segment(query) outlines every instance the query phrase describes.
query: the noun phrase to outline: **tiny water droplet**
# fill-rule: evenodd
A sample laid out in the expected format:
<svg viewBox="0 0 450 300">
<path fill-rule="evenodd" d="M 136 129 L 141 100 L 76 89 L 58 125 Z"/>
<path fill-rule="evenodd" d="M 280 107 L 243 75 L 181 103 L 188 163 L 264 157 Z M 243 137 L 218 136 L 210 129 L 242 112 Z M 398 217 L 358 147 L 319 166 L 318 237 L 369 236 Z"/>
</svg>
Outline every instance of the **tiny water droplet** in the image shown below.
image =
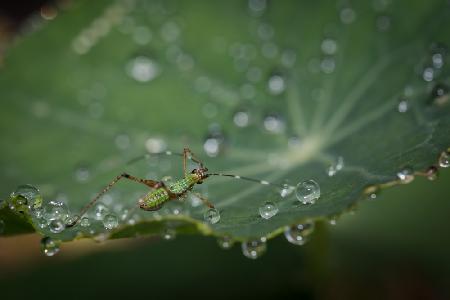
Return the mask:
<svg viewBox="0 0 450 300">
<path fill-rule="evenodd" d="M 338 46 L 335 40 L 330 38 L 327 38 L 323 40 L 321 44 L 321 48 L 322 52 L 326 55 L 334 55 L 336 52 L 338 48 Z"/>
<path fill-rule="evenodd" d="M 95 205 L 94 212 L 94 216 L 96 220 L 103 220 L 105 216 L 109 213 L 109 208 L 104 204 L 100 202 L 99 202 Z"/>
<path fill-rule="evenodd" d="M 297 186 L 295 192 L 296 190 L 296 196 L 298 200 L 304 204 L 314 204 L 316 200 L 320 197 L 320 187 L 318 183 L 313 180 L 305 180 L 307 181 L 300 182 Z"/>
<path fill-rule="evenodd" d="M 126 68 L 127 73 L 130 77 L 139 82 L 148 82 L 154 80 L 158 76 L 160 72 L 158 64 L 153 60 L 148 57 L 144 56 L 137 56 L 127 63 Z"/>
<path fill-rule="evenodd" d="M 106 229 L 110 230 L 116 228 L 118 225 L 118 218 L 115 214 L 109 213 L 110 214 L 106 214 L 103 219 L 103 224 Z"/>
<path fill-rule="evenodd" d="M 332 176 L 336 175 L 336 173 L 343 169 L 344 165 L 344 160 L 342 156 L 340 156 L 328 167 L 327 172 L 328 176 L 332 177 Z"/>
<path fill-rule="evenodd" d="M 254 239 L 256 240 L 245 241 L 247 242 L 242 242 L 241 246 L 242 248 L 242 252 L 245 257 L 252 259 L 256 259 L 258 258 L 265 253 L 267 248 L 266 239 Z"/>
<path fill-rule="evenodd" d="M 449 88 L 445 85 L 441 83 L 437 83 L 434 87 L 432 91 L 432 103 L 436 105 L 441 106 L 449 102 L 450 97 Z"/>
<path fill-rule="evenodd" d="M 403 113 L 407 112 L 409 108 L 409 104 L 407 99 L 405 98 L 401 98 L 399 102 L 398 103 L 398 107 L 397 105 L 398 112 Z"/>
<path fill-rule="evenodd" d="M 440 156 L 439 159 L 439 166 L 443 168 L 447 168 L 450 167 L 450 153 L 447 151 L 443 151 Z"/>
<path fill-rule="evenodd" d="M 269 78 L 267 83 L 269 92 L 273 95 L 278 95 L 284 92 L 286 88 L 286 83 L 284 77 L 279 73 L 273 73 Z"/>
<path fill-rule="evenodd" d="M 214 208 L 209 208 L 204 214 L 204 220 L 209 223 L 211 224 L 215 224 L 219 222 L 220 218 L 220 214 L 218 210 Z"/>
<path fill-rule="evenodd" d="M 279 116 L 275 114 L 269 114 L 264 118 L 263 122 L 264 128 L 269 132 L 276 134 L 282 133 L 284 131 L 285 127 L 285 123 L 283 119 Z"/>
<path fill-rule="evenodd" d="M 444 65 L 444 59 L 442 54 L 440 53 L 436 53 L 432 55 L 432 59 L 433 67 L 439 69 Z"/>
<path fill-rule="evenodd" d="M 414 173 L 412 169 L 408 167 L 406 167 L 397 173 L 397 176 L 402 183 L 405 184 L 412 182 L 414 179 Z"/>
<path fill-rule="evenodd" d="M 269 219 L 276 215 L 277 214 L 279 210 L 276 204 L 272 202 L 268 201 L 269 202 L 265 202 L 262 206 L 259 207 L 259 213 L 261 217 L 265 219 Z"/>
<path fill-rule="evenodd" d="M 335 61 L 333 57 L 327 57 L 323 58 L 320 64 L 320 68 L 324 74 L 330 74 L 334 72 L 336 65 Z"/>
<path fill-rule="evenodd" d="M 78 223 L 74 223 L 79 217 L 78 215 L 74 215 L 72 216 L 68 216 L 64 221 L 65 225 L 69 225 L 73 224 L 73 226 L 77 226 Z"/>
<path fill-rule="evenodd" d="M 223 249 L 231 249 L 234 244 L 234 242 L 232 238 L 228 236 L 222 236 L 217 239 L 217 240 L 219 247 Z"/>
<path fill-rule="evenodd" d="M 427 179 L 431 181 L 436 180 L 438 176 L 438 168 L 435 166 L 431 166 L 427 169 L 426 173 Z"/>
<path fill-rule="evenodd" d="M 425 82 L 429 82 L 433 81 L 434 77 L 434 69 L 431 67 L 426 67 L 423 71 L 422 76 L 423 80 L 427 81 Z"/>
<path fill-rule="evenodd" d="M 47 256 L 53 256 L 59 252 L 60 251 L 59 244 L 60 243 L 55 242 L 52 238 L 48 237 L 44 237 L 41 241 L 41 248 L 43 253 Z"/>
<path fill-rule="evenodd" d="M 172 240 L 176 238 L 176 231 L 174 229 L 170 228 L 166 228 L 163 232 L 162 234 L 162 238 L 166 240 Z"/>
<path fill-rule="evenodd" d="M 315 225 L 313 221 L 310 221 L 306 222 L 290 226 L 285 229 L 284 234 L 287 241 L 293 244 L 298 245 L 303 245 L 308 241 L 310 236 L 314 230 Z"/>
<path fill-rule="evenodd" d="M 64 222 L 60 219 L 53 219 L 52 221 L 51 219 L 48 225 L 49 229 L 52 233 L 61 233 L 65 228 Z"/>
<path fill-rule="evenodd" d="M 293 186 L 287 185 L 289 184 L 284 184 L 280 191 L 280 195 L 283 199 L 284 198 L 292 194 L 292 193 L 295 189 L 295 187 Z"/>
<path fill-rule="evenodd" d="M 249 115 L 247 111 L 240 110 L 235 113 L 233 117 L 233 121 L 236 126 L 243 128 L 243 127 L 247 127 L 249 123 Z"/>
<path fill-rule="evenodd" d="M 171 176 L 167 175 L 168 176 L 163 176 L 161 180 L 166 184 L 170 184 L 173 183 L 173 178 Z"/>
<path fill-rule="evenodd" d="M 83 227 L 89 227 L 90 225 L 90 221 L 88 217 L 83 217 L 80 221 L 80 226 Z"/>
</svg>

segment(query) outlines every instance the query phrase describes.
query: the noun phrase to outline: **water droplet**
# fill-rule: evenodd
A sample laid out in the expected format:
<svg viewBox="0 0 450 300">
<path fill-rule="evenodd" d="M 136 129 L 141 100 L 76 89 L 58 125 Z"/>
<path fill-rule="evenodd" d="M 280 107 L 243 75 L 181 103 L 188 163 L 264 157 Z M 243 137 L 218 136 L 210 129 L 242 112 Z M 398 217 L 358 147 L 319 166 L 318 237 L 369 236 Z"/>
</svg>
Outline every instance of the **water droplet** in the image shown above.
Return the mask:
<svg viewBox="0 0 450 300">
<path fill-rule="evenodd" d="M 45 205 L 44 210 L 44 217 L 47 221 L 56 220 L 60 220 L 62 221 L 68 218 L 69 214 L 67 206 L 64 202 L 56 200 L 52 200 Z"/>
<path fill-rule="evenodd" d="M 166 150 L 167 146 L 166 142 L 163 139 L 159 138 L 148 138 L 145 143 L 145 147 L 148 152 L 151 153 L 160 153 Z"/>
<path fill-rule="evenodd" d="M 328 167 L 327 172 L 328 176 L 332 177 L 332 176 L 336 175 L 337 172 L 343 169 L 344 165 L 344 160 L 342 156 L 340 156 Z"/>
<path fill-rule="evenodd" d="M 408 111 L 409 107 L 409 104 L 407 99 L 405 98 L 401 98 L 399 102 L 398 101 L 398 105 L 397 108 L 400 113 L 404 113 Z"/>
<path fill-rule="evenodd" d="M 105 215 L 103 219 L 103 224 L 106 229 L 110 230 L 116 228 L 118 225 L 118 217 L 114 214 L 110 213 L 106 215 Z"/>
<path fill-rule="evenodd" d="M 412 182 L 414 179 L 414 173 L 412 169 L 408 167 L 406 167 L 397 173 L 397 176 L 402 183 L 406 184 Z"/>
<path fill-rule="evenodd" d="M 247 127 L 249 123 L 249 115 L 247 111 L 244 111 L 240 110 L 235 113 L 233 117 L 233 121 L 236 126 L 243 128 L 243 127 Z"/>
<path fill-rule="evenodd" d="M 80 221 L 80 226 L 85 227 L 89 227 L 90 225 L 90 221 L 88 217 L 83 217 Z"/>
<path fill-rule="evenodd" d="M 450 97 L 449 88 L 445 85 L 441 83 L 437 83 L 434 87 L 432 91 L 432 103 L 436 105 L 442 106 L 448 102 Z"/>
<path fill-rule="evenodd" d="M 5 229 L 5 223 L 4 221 L 0 219 L 0 235 L 3 234 L 3 233 Z"/>
<path fill-rule="evenodd" d="M 260 69 L 256 67 L 252 67 L 250 68 L 249 68 L 246 74 L 247 79 L 250 81 L 255 83 L 262 79 L 262 73 L 261 69 Z"/>
<path fill-rule="evenodd" d="M 438 168 L 435 166 L 431 166 L 427 169 L 426 173 L 427 179 L 431 181 L 436 180 L 438 176 Z"/>
<path fill-rule="evenodd" d="M 34 202 L 35 198 L 40 198 L 39 190 L 35 187 L 31 185 L 25 184 L 27 185 L 21 185 L 17 187 L 15 191 L 11 194 L 11 198 L 17 197 L 21 197 L 22 201 L 19 200 L 23 206 L 24 205 Z"/>
<path fill-rule="evenodd" d="M 429 82 L 433 81 L 434 77 L 434 69 L 431 67 L 426 67 L 423 71 L 422 76 L 423 80 Z"/>
<path fill-rule="evenodd" d="M 74 221 L 79 219 L 79 216 L 78 215 L 74 215 L 72 216 L 68 216 L 64 221 L 65 225 L 69 225 L 73 224 L 73 226 L 75 226 L 79 223 L 74 223 L 76 222 Z"/>
<path fill-rule="evenodd" d="M 225 138 L 221 131 L 219 127 L 215 126 L 211 126 L 211 127 L 203 145 L 203 148 L 206 154 L 211 157 L 215 157 L 218 156 L 223 149 Z"/>
<path fill-rule="evenodd" d="M 332 74 L 335 69 L 335 61 L 333 57 L 326 57 L 324 58 L 323 58 L 320 64 L 320 68 L 324 74 Z"/>
<path fill-rule="evenodd" d="M 275 32 L 273 27 L 269 24 L 265 23 L 261 23 L 258 27 L 257 30 L 258 36 L 263 40 L 267 40 L 271 39 L 274 35 Z"/>
<path fill-rule="evenodd" d="M 267 85 L 269 92 L 273 95 L 278 95 L 284 92 L 286 88 L 286 83 L 284 77 L 279 73 L 274 73 L 269 77 Z"/>
<path fill-rule="evenodd" d="M 343 24 L 349 24 L 353 23 L 356 18 L 356 14 L 354 10 L 351 8 L 350 8 L 346 7 L 348 8 L 343 8 L 340 12 L 340 18 Z"/>
<path fill-rule="evenodd" d="M 440 156 L 439 159 L 439 166 L 443 168 L 447 168 L 450 167 L 450 153 L 447 151 L 443 151 Z"/>
<path fill-rule="evenodd" d="M 269 132 L 273 133 L 278 134 L 283 132 L 285 128 L 285 123 L 283 119 L 279 116 L 275 114 L 269 114 L 264 118 L 263 122 L 264 128 Z"/>
<path fill-rule="evenodd" d="M 292 193 L 295 189 L 295 187 L 293 186 L 287 185 L 289 184 L 284 184 L 280 191 L 280 195 L 283 199 L 284 198 L 292 194 Z"/>
<path fill-rule="evenodd" d="M 80 166 L 76 168 L 74 174 L 75 179 L 79 182 L 87 182 L 90 177 L 90 172 L 88 168 L 84 166 Z"/>
<path fill-rule="evenodd" d="M 231 237 L 227 236 L 222 236 L 217 239 L 217 240 L 219 247 L 223 249 L 231 249 L 234 243 L 233 239 Z"/>
<path fill-rule="evenodd" d="M 43 253 L 47 256 L 53 256 L 59 252 L 60 251 L 59 244 L 49 237 L 43 237 L 41 241 L 41 248 Z"/>
<path fill-rule="evenodd" d="M 308 241 L 310 236 L 314 230 L 315 225 L 313 221 L 308 221 L 308 222 L 297 224 L 286 228 L 284 232 L 285 237 L 287 240 L 289 242 L 296 245 L 303 245 Z"/>
<path fill-rule="evenodd" d="M 444 61 L 443 56 L 441 53 L 436 53 L 432 55 L 432 59 L 433 67 L 439 69 L 444 65 Z"/>
<path fill-rule="evenodd" d="M 276 204 L 272 202 L 268 201 L 269 202 L 265 202 L 262 206 L 259 207 L 259 213 L 261 217 L 265 219 L 269 219 L 276 215 L 277 214 L 279 210 Z"/>
<path fill-rule="evenodd" d="M 162 234 L 162 238 L 166 240 L 172 240 L 176 238 L 176 231 L 174 229 L 170 228 L 166 228 L 163 232 Z"/>
<path fill-rule="evenodd" d="M 104 204 L 100 202 L 99 202 L 95 205 L 94 212 L 94 216 L 96 220 L 103 220 L 105 216 L 109 213 L 109 208 Z"/>
<path fill-rule="evenodd" d="M 265 253 L 267 248 L 266 239 L 254 239 L 256 240 L 245 241 L 247 242 L 242 242 L 241 247 L 242 245 L 242 251 L 244 255 L 248 258 L 252 259 L 256 259 L 258 258 Z"/>
<path fill-rule="evenodd" d="M 54 220 L 50 220 L 49 225 L 48 223 L 49 230 L 53 233 L 58 233 L 62 232 L 65 228 L 64 222 L 60 219 L 52 219 Z"/>
<path fill-rule="evenodd" d="M 300 182 L 297 186 L 295 192 L 296 190 L 296 196 L 298 200 L 304 204 L 314 204 L 316 200 L 320 197 L 320 188 L 318 183 L 313 180 L 305 180 L 307 181 Z"/>
<path fill-rule="evenodd" d="M 137 56 L 127 63 L 126 68 L 127 73 L 130 77 L 139 82 L 148 82 L 155 79 L 160 73 L 159 65 L 153 60 L 148 57 L 144 56 Z"/>
<path fill-rule="evenodd" d="M 167 21 L 169 22 L 164 23 L 162 27 L 161 28 L 161 35 L 166 42 L 173 42 L 177 40 L 181 33 L 181 31 L 177 23 L 176 23 L 172 21 Z"/>
<path fill-rule="evenodd" d="M 321 48 L 322 52 L 326 55 L 331 55 L 335 54 L 338 48 L 336 41 L 332 39 L 328 38 L 326 39 L 324 39 L 321 44 Z"/>
<path fill-rule="evenodd" d="M 368 186 L 364 191 L 367 196 L 369 200 L 374 200 L 378 197 L 380 190 L 379 186 L 375 185 L 371 185 L 373 186 Z"/>
<path fill-rule="evenodd" d="M 39 228 L 42 229 L 46 228 L 48 224 L 47 220 L 43 218 L 42 218 L 40 219 L 39 219 L 36 221 Z"/>
<path fill-rule="evenodd" d="M 211 224 L 215 224 L 219 222 L 220 218 L 220 214 L 218 210 L 214 208 L 209 208 L 204 214 L 204 220 L 209 223 Z"/>
</svg>

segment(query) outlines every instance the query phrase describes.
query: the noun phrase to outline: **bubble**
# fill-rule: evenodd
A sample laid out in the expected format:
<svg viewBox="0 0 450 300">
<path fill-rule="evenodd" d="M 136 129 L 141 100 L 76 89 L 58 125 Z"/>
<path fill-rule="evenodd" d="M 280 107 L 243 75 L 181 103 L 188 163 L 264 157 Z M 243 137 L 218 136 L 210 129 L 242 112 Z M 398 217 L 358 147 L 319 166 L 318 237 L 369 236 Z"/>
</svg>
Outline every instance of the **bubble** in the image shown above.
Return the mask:
<svg viewBox="0 0 450 300">
<path fill-rule="evenodd" d="M 405 184 L 412 182 L 414 179 L 414 173 L 412 169 L 408 167 L 406 167 L 397 173 L 397 176 L 400 181 Z"/>
<path fill-rule="evenodd" d="M 350 24 L 354 22 L 356 18 L 356 14 L 354 10 L 348 7 L 343 9 L 340 12 L 340 18 L 343 24 Z"/>
<path fill-rule="evenodd" d="M 110 214 L 106 214 L 103 219 L 103 224 L 106 229 L 110 230 L 116 228 L 118 225 L 118 218 L 115 214 L 109 213 Z"/>
<path fill-rule="evenodd" d="M 340 156 L 328 167 L 327 172 L 328 176 L 332 177 L 332 176 L 336 175 L 337 172 L 343 169 L 344 165 L 344 160 L 342 156 Z"/>
<path fill-rule="evenodd" d="M 297 199 L 304 204 L 314 204 L 316 200 L 320 197 L 320 187 L 318 183 L 313 180 L 307 180 L 302 182 L 301 182 L 297 185 L 296 190 L 295 189 Z"/>
<path fill-rule="evenodd" d="M 447 151 L 443 151 L 440 156 L 439 159 L 439 166 L 443 168 L 447 168 L 450 167 L 450 153 Z"/>
<path fill-rule="evenodd" d="M 217 239 L 217 240 L 219 247 L 226 250 L 231 249 L 234 244 L 234 242 L 232 238 L 228 236 L 222 236 Z"/>
<path fill-rule="evenodd" d="M 90 225 L 90 221 L 88 217 L 84 217 L 82 218 L 81 218 L 80 222 L 80 226 L 83 227 L 89 227 Z"/>
<path fill-rule="evenodd" d="M 63 221 L 64 220 L 58 219 L 52 219 L 54 220 L 50 220 L 50 221 L 48 224 L 49 230 L 53 233 L 60 233 L 65 229 L 65 225 Z"/>
<path fill-rule="evenodd" d="M 43 253 L 47 256 L 53 256 L 59 252 L 60 251 L 59 244 L 49 237 L 43 237 L 41 241 L 41 248 Z"/>
<path fill-rule="evenodd" d="M 440 105 L 440 106 L 446 104 L 449 100 L 450 96 L 449 92 L 449 88 L 445 85 L 441 83 L 439 83 L 435 85 L 432 91 L 432 100 L 433 104 Z"/>
<path fill-rule="evenodd" d="M 94 210 L 94 216 L 96 220 L 103 220 L 105 216 L 109 213 L 109 208 L 104 204 L 100 202 L 99 202 L 95 205 Z"/>
<path fill-rule="evenodd" d="M 242 111 L 240 110 L 235 113 L 233 117 L 233 121 L 236 126 L 243 128 L 243 127 L 247 127 L 249 123 L 249 115 L 247 111 Z"/>
<path fill-rule="evenodd" d="M 257 259 L 258 258 L 265 253 L 267 248 L 266 239 L 262 238 L 261 239 L 257 239 L 244 242 L 243 241 L 241 245 L 242 247 L 242 253 L 243 253 L 245 257 L 252 259 Z"/>
<path fill-rule="evenodd" d="M 170 228 L 166 228 L 163 232 L 162 234 L 162 238 L 166 240 L 172 240 L 176 238 L 176 231 L 174 229 Z"/>
<path fill-rule="evenodd" d="M 4 221 L 0 219 L 0 235 L 3 234 L 3 233 L 5 229 L 5 223 Z"/>
<path fill-rule="evenodd" d="M 335 54 L 338 48 L 336 41 L 332 39 L 328 38 L 326 39 L 324 39 L 321 44 L 321 49 L 323 53 L 327 55 L 331 55 Z"/>
<path fill-rule="evenodd" d="M 423 80 L 427 81 L 425 82 L 429 82 L 433 81 L 434 77 L 434 69 L 430 67 L 426 67 L 423 71 L 422 76 Z"/>
<path fill-rule="evenodd" d="M 275 114 L 269 114 L 267 115 L 266 115 L 263 121 L 263 125 L 266 130 L 271 133 L 278 134 L 283 132 L 285 128 L 285 123 L 283 119 L 279 116 Z"/>
<path fill-rule="evenodd" d="M 160 70 L 158 64 L 153 60 L 148 57 L 144 56 L 137 56 L 127 63 L 126 67 L 126 71 L 129 76 L 133 79 L 139 82 L 148 82 L 153 80 L 160 74 Z"/>
<path fill-rule="evenodd" d="M 289 242 L 296 245 L 303 245 L 308 241 L 310 236 L 314 230 L 315 225 L 312 221 L 308 221 L 308 222 L 297 224 L 286 228 L 284 232 L 284 235 L 288 242 Z"/>
<path fill-rule="evenodd" d="M 267 85 L 268 87 L 269 92 L 273 95 L 278 95 L 284 92 L 286 88 L 286 83 L 284 78 L 281 74 L 277 73 L 274 73 L 269 77 Z"/>
<path fill-rule="evenodd" d="M 398 101 L 398 105 L 397 108 L 398 112 L 403 113 L 407 112 L 409 108 L 409 104 L 407 99 L 405 98 L 401 98 L 399 102 Z"/>
<path fill-rule="evenodd" d="M 259 213 L 261 217 L 265 219 L 269 219 L 276 215 L 277 214 L 279 210 L 276 204 L 272 202 L 268 201 L 263 204 L 263 205 L 259 207 Z"/>
<path fill-rule="evenodd" d="M 280 191 L 280 195 L 283 199 L 284 198 L 292 194 L 292 193 L 295 189 L 295 187 L 293 186 L 287 185 L 289 184 L 284 184 Z"/>
<path fill-rule="evenodd" d="M 220 220 L 220 214 L 218 210 L 214 208 L 209 208 L 204 214 L 204 220 L 209 223 L 211 224 L 215 224 L 219 222 Z"/>
<path fill-rule="evenodd" d="M 90 177 L 90 172 L 88 168 L 84 166 L 80 166 L 76 168 L 74 172 L 74 176 L 77 181 L 81 183 L 88 181 Z"/>
</svg>

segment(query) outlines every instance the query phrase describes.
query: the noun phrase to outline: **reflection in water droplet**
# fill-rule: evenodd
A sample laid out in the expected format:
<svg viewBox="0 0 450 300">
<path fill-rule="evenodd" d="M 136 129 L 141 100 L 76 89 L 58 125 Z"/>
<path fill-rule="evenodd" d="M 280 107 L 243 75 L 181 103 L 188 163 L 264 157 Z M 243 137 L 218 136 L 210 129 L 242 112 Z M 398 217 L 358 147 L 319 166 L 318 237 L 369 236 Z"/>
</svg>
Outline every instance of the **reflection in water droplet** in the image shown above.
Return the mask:
<svg viewBox="0 0 450 300">
<path fill-rule="evenodd" d="M 447 168 L 450 167 L 450 153 L 447 151 L 443 151 L 440 156 L 439 159 L 439 166 L 443 168 Z"/>
<path fill-rule="evenodd" d="M 257 239 L 244 242 L 243 241 L 241 245 L 242 247 L 242 251 L 245 257 L 252 259 L 256 259 L 265 253 L 267 248 L 266 239 L 260 238 L 262 239 Z"/>
<path fill-rule="evenodd" d="M 265 129 L 269 132 L 273 133 L 278 134 L 283 132 L 285 128 L 285 124 L 283 119 L 279 116 L 275 114 L 269 114 L 264 118 L 263 123 Z"/>
<path fill-rule="evenodd" d="M 53 256 L 59 252 L 60 251 L 59 244 L 49 237 L 43 237 L 41 241 L 41 248 L 43 253 L 47 256 Z"/>
<path fill-rule="evenodd" d="M 231 237 L 227 236 L 222 236 L 217 239 L 217 240 L 219 247 L 226 250 L 229 249 L 231 249 L 234 243 L 234 242 Z"/>
<path fill-rule="evenodd" d="M 284 77 L 281 74 L 275 73 L 271 75 L 268 81 L 268 89 L 270 93 L 274 95 L 278 95 L 284 92 L 286 88 L 286 85 Z"/>
<path fill-rule="evenodd" d="M 137 56 L 127 63 L 126 68 L 127 74 L 132 78 L 140 82 L 148 82 L 154 79 L 158 76 L 160 72 L 158 64 L 153 60 L 145 56 Z"/>
<path fill-rule="evenodd" d="M 204 214 L 204 220 L 210 224 L 215 224 L 219 222 L 220 218 L 220 214 L 218 210 L 214 208 L 209 208 Z"/>
<path fill-rule="evenodd" d="M 240 110 L 235 113 L 233 117 L 233 121 L 236 126 L 243 128 L 243 127 L 247 127 L 249 123 L 249 115 L 247 111 Z"/>
<path fill-rule="evenodd" d="M 298 200 L 304 204 L 314 204 L 316 200 L 320 197 L 320 188 L 318 183 L 313 180 L 307 180 L 302 182 L 301 182 L 297 185 L 296 190 L 296 196 Z"/>
<path fill-rule="evenodd" d="M 261 206 L 260 206 L 258 211 L 259 211 L 260 216 L 265 219 L 269 219 L 276 215 L 277 214 L 279 210 L 276 204 L 270 201 L 267 202 L 266 202 Z"/>
<path fill-rule="evenodd" d="M 296 245 L 303 245 L 308 241 L 310 236 L 314 230 L 315 225 L 312 221 L 308 221 L 308 222 L 297 224 L 286 228 L 284 232 L 285 237 L 287 240 L 289 242 Z"/>
<path fill-rule="evenodd" d="M 408 167 L 405 168 L 397 173 L 397 176 L 402 183 L 406 184 L 412 182 L 414 179 L 414 173 L 412 169 Z"/>
</svg>

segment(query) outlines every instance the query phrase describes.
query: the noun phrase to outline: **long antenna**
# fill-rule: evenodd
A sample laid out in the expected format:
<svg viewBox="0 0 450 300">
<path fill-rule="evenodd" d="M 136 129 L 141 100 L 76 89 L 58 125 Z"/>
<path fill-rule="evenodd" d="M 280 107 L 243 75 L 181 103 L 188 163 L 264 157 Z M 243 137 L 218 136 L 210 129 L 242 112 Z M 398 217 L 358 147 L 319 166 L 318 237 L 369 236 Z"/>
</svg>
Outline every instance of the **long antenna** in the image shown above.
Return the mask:
<svg viewBox="0 0 450 300">
<path fill-rule="evenodd" d="M 163 151 L 165 152 L 161 152 L 147 153 L 145 154 L 132 159 L 127 162 L 127 165 L 130 165 L 137 162 L 141 160 L 149 159 L 153 156 L 167 155 L 168 156 L 178 156 L 183 157 L 183 153 L 178 153 L 170 151 Z"/>
<path fill-rule="evenodd" d="M 253 182 L 258 183 L 262 185 L 268 185 L 277 187 L 282 189 L 287 188 L 293 188 L 293 186 L 287 185 L 282 185 L 273 183 L 263 180 L 256 179 L 242 176 L 230 174 L 216 173 L 208 173 L 205 175 L 210 176 L 218 176 L 229 177 L 237 179 L 240 179 Z"/>
</svg>

